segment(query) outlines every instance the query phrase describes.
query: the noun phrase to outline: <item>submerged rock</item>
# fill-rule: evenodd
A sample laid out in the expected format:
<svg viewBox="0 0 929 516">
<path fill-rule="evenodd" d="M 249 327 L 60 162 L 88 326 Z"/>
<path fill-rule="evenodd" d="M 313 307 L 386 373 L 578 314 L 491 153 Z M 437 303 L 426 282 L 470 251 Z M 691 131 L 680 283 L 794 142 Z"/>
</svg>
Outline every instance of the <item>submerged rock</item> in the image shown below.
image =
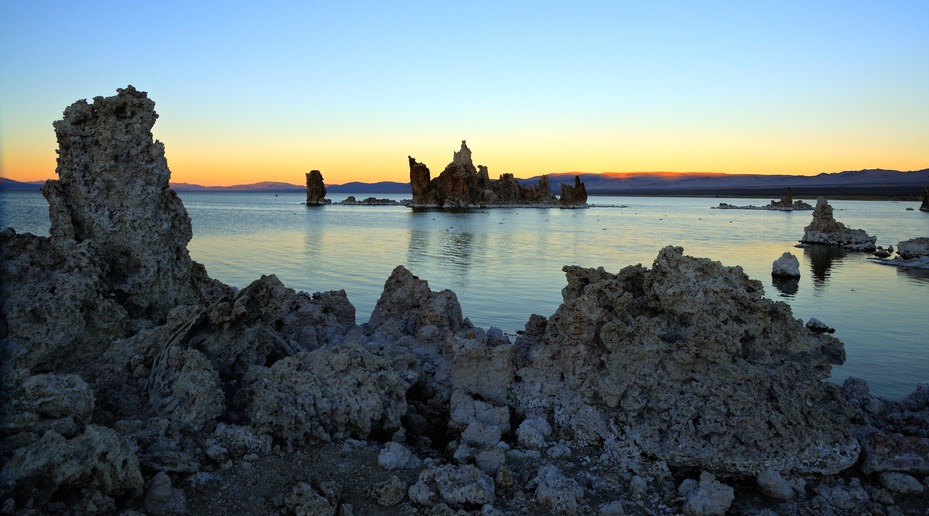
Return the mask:
<svg viewBox="0 0 929 516">
<path fill-rule="evenodd" d="M 800 241 L 806 244 L 819 244 L 838 245 L 850 250 L 874 252 L 876 237 L 870 236 L 864 231 L 860 229 L 850 229 L 840 222 L 836 221 L 833 216 L 833 209 L 822 196 L 817 201 L 813 214 L 813 218 L 810 224 L 804 228 L 804 234 Z"/>
<path fill-rule="evenodd" d="M 792 189 L 788 187 L 786 193 L 780 200 L 776 201 L 772 200 L 768 205 L 760 206 L 749 205 L 745 206 L 738 206 L 727 203 L 721 203 L 716 207 L 712 209 L 730 209 L 753 210 L 786 211 L 814 210 L 813 206 L 801 200 L 794 201 Z"/>
</svg>

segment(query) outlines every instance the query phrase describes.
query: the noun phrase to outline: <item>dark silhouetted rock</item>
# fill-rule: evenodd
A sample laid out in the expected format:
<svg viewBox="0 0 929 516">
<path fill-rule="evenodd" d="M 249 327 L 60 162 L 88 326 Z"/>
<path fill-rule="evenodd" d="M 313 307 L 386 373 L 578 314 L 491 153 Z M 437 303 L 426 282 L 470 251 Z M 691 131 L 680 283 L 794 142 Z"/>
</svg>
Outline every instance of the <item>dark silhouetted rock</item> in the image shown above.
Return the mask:
<svg viewBox="0 0 929 516">
<path fill-rule="evenodd" d="M 424 164 L 416 162 L 414 158 L 409 157 L 411 185 L 413 191 L 412 208 L 454 208 L 512 206 L 558 206 L 558 201 L 551 193 L 547 177 L 543 175 L 538 186 L 520 184 L 512 174 L 502 174 L 498 180 L 490 180 L 487 166 L 473 164 L 471 152 L 463 140 L 461 148 L 453 154 L 453 159 L 437 178 L 431 178 L 429 170 Z"/>
<path fill-rule="evenodd" d="M 579 176 L 575 176 L 574 184 L 573 186 L 566 183 L 561 183 L 561 196 L 559 201 L 562 206 L 569 207 L 581 207 L 586 206 L 587 198 L 587 194 L 585 186 Z"/>
<path fill-rule="evenodd" d="M 929 212 L 929 187 L 924 187 L 923 194 L 922 202 L 920 206 L 920 211 Z"/>
<path fill-rule="evenodd" d="M 330 202 L 325 198 L 326 190 L 321 172 L 318 170 L 312 170 L 306 174 L 306 205 L 320 205 L 327 204 Z"/>
</svg>

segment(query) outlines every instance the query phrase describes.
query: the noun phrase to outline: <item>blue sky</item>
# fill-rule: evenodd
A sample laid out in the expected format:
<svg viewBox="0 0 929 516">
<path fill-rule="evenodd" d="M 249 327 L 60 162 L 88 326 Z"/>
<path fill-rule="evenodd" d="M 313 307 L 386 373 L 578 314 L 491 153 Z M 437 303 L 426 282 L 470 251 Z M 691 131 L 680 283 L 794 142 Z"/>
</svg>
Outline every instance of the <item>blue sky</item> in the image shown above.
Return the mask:
<svg viewBox="0 0 929 516">
<path fill-rule="evenodd" d="M 408 179 L 406 155 L 412 155 L 438 173 L 466 138 L 477 162 L 488 165 L 492 176 L 509 171 L 522 178 L 547 172 L 702 171 L 803 174 L 876 167 L 908 170 L 929 167 L 929 1 L 909 2 L 724 2 L 409 2 L 269 3 L 205 2 L 5 2 L 0 8 L 0 151 L 3 176 L 25 180 L 53 177 L 56 145 L 51 125 L 74 100 L 112 94 L 129 83 L 150 94 L 160 116 L 153 133 L 164 143 L 175 181 L 230 184 L 268 180 L 300 183 L 306 171 L 320 168 L 329 183 Z"/>
</svg>

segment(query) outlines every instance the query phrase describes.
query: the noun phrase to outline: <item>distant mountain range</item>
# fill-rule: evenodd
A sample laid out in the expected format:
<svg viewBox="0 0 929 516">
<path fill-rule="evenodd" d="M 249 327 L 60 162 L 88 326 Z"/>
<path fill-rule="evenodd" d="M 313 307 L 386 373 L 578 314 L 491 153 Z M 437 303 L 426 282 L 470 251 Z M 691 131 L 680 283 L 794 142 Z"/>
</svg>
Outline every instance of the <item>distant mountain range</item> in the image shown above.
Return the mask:
<svg viewBox="0 0 929 516">
<path fill-rule="evenodd" d="M 814 176 L 785 175 L 735 174 L 697 172 L 688 173 L 664 172 L 596 173 L 573 172 L 547 174 L 554 194 L 560 193 L 560 182 L 572 182 L 575 175 L 580 176 L 589 194 L 634 195 L 707 195 L 780 196 L 790 186 L 796 196 L 837 195 L 870 196 L 895 195 L 919 195 L 924 187 L 929 185 L 929 169 L 905 172 L 893 170 L 872 169 L 819 174 Z M 305 192 L 305 185 L 276 182 L 261 182 L 246 185 L 224 186 L 206 186 L 184 183 L 171 183 L 175 191 L 263 192 Z M 385 181 L 373 183 L 351 182 L 340 185 L 326 185 L 327 193 L 372 193 L 411 194 L 410 183 Z M 21 182 L 0 178 L 0 190 L 7 191 L 38 190 L 45 181 Z M 541 175 L 519 181 L 536 185 Z"/>
</svg>

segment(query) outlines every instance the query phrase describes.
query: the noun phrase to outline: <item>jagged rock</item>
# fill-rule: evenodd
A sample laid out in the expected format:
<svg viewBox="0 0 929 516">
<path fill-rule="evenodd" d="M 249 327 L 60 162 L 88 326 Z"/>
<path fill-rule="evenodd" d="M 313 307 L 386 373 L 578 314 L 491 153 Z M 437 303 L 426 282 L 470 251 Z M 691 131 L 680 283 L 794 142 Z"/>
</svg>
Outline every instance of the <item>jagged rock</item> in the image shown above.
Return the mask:
<svg viewBox="0 0 929 516">
<path fill-rule="evenodd" d="M 247 412 L 253 426 L 260 431 L 285 440 L 289 445 L 302 444 L 307 441 L 328 441 L 347 437 L 366 438 L 373 430 L 394 431 L 400 428 L 400 419 L 406 412 L 405 394 L 416 378 L 410 359 L 401 357 L 390 358 L 379 356 L 356 344 L 347 344 L 334 348 L 324 348 L 297 354 L 279 361 L 269 368 L 254 365 L 245 379 L 249 393 Z"/>
<path fill-rule="evenodd" d="M 864 460 L 861 466 L 862 471 L 867 474 L 875 472 L 898 472 L 922 475 L 929 475 L 929 438 L 902 435 L 898 433 L 886 433 L 878 431 L 869 434 L 864 441 Z"/>
<path fill-rule="evenodd" d="M 306 205 L 320 205 L 327 204 L 330 202 L 325 198 L 326 194 L 326 189 L 324 185 L 323 176 L 319 170 L 312 170 L 308 173 L 306 173 Z"/>
<path fill-rule="evenodd" d="M 399 443 L 393 442 L 388 442 L 381 450 L 378 455 L 378 464 L 385 469 L 390 470 L 397 469 L 416 468 L 420 466 L 421 462 L 407 447 Z"/>
<path fill-rule="evenodd" d="M 575 176 L 573 186 L 566 183 L 561 183 L 561 195 L 559 201 L 562 207 L 581 207 L 586 206 L 587 200 L 587 195 L 586 188 L 579 176 Z"/>
<path fill-rule="evenodd" d="M 929 212 L 929 187 L 924 187 L 922 200 L 921 204 L 919 208 L 920 211 Z"/>
<path fill-rule="evenodd" d="M 423 164 L 417 162 L 413 157 L 409 157 L 410 175 L 413 197 L 410 205 L 415 208 L 455 208 L 489 206 L 532 205 L 542 205 L 553 206 L 557 204 L 557 200 L 551 193 L 547 177 L 543 175 L 538 186 L 522 185 L 510 174 L 502 174 L 497 181 L 489 179 L 489 174 L 486 166 L 473 164 L 470 150 L 463 139 L 460 151 L 453 152 L 453 159 L 436 179 L 431 178 L 429 169 Z"/>
<path fill-rule="evenodd" d="M 578 512 L 584 495 L 584 489 L 574 480 L 567 477 L 555 466 L 543 466 L 539 471 L 532 483 L 536 485 L 535 494 L 536 499 L 543 505 L 550 507 L 557 513 L 564 514 L 574 514 Z"/>
<path fill-rule="evenodd" d="M 385 481 L 372 487 L 372 495 L 380 506 L 393 506 L 399 504 L 407 495 L 407 485 L 394 474 Z"/>
<path fill-rule="evenodd" d="M 897 252 L 900 257 L 905 260 L 909 259 L 929 257 L 929 237 L 919 237 L 912 239 L 899 242 L 897 248 Z"/>
<path fill-rule="evenodd" d="M 799 261 L 796 256 L 786 251 L 783 255 L 772 263 L 772 276 L 776 277 L 797 278 L 801 277 L 799 265 Z"/>
<path fill-rule="evenodd" d="M 0 420 L 0 434 L 8 434 L 20 432 L 31 432 L 42 433 L 51 429 L 65 437 L 73 437 L 83 430 L 84 425 L 90 422 L 95 406 L 94 394 L 90 386 L 78 375 L 39 374 L 26 378 L 14 394 L 9 416 Z"/>
<path fill-rule="evenodd" d="M 25 498 L 34 498 L 37 504 L 44 504 L 57 492 L 64 489 L 94 492 L 110 497 L 126 494 L 139 495 L 143 486 L 143 481 L 139 467 L 139 461 L 130 445 L 111 429 L 95 425 L 87 425 L 83 433 L 72 439 L 66 439 L 55 431 L 48 431 L 36 442 L 15 450 L 11 458 L 0 471 L 0 478 L 4 479 L 2 486 L 5 493 L 16 493 Z"/>
<path fill-rule="evenodd" d="M 614 435 L 607 421 L 612 420 L 648 454 L 674 465 L 751 473 L 766 468 L 790 471 L 834 473 L 853 465 L 860 450 L 850 428 L 852 409 L 834 387 L 820 381 L 829 375 L 830 365 L 845 361 L 841 343 L 832 337 L 812 335 L 792 314 L 788 305 L 765 300 L 761 283 L 746 277 L 740 267 L 726 267 L 710 260 L 685 257 L 681 248 L 663 248 L 650 271 L 640 266 L 626 267 L 617 276 L 600 269 L 565 267 L 569 283 L 563 290 L 564 302 L 546 324 L 528 328 L 518 341 L 516 356 L 526 361 L 516 372 L 522 381 L 514 385 L 515 406 L 520 413 L 546 412 L 552 414 L 557 425 L 572 432 L 575 440 L 593 444 Z"/>
<path fill-rule="evenodd" d="M 840 222 L 836 221 L 833 216 L 833 210 L 824 197 L 819 197 L 817 202 L 811 223 L 804 228 L 804 234 L 800 242 L 807 244 L 819 244 L 838 245 L 850 250 L 874 252 L 876 237 L 870 236 L 864 231 L 860 229 L 850 229 Z"/>
<path fill-rule="evenodd" d="M 239 458 L 248 454 L 263 455 L 268 453 L 271 449 L 271 436 L 258 434 L 249 426 L 233 425 L 222 423 L 218 423 L 213 434 L 213 440 L 225 450 L 232 458 Z"/>
<path fill-rule="evenodd" d="M 538 449 L 542 448 L 546 445 L 546 441 L 552 432 L 552 428 L 544 416 L 537 416 L 533 417 L 527 417 L 520 425 L 516 431 L 518 442 L 521 446 L 531 449 Z"/>
<path fill-rule="evenodd" d="M 734 492 L 732 488 L 717 481 L 713 475 L 707 472 L 701 472 L 699 483 L 689 484 L 685 488 L 682 483 L 683 490 L 682 495 L 687 497 L 682 511 L 691 516 L 708 516 L 725 514 L 734 499 Z"/>
<path fill-rule="evenodd" d="M 85 248 L 100 266 L 102 274 L 97 278 L 99 290 L 116 298 L 131 316 L 159 321 L 176 305 L 196 303 L 215 296 L 221 288 L 207 277 L 204 269 L 190 259 L 186 246 L 192 236 L 190 220 L 179 198 L 169 187 L 170 174 L 161 143 L 153 140 L 151 130 L 158 116 L 147 94 L 129 86 L 110 98 L 96 97 L 91 105 L 82 99 L 65 109 L 63 119 L 53 123 L 59 144 L 57 173 L 60 179 L 47 181 L 41 190 L 49 202 L 51 241 L 59 246 Z"/>
<path fill-rule="evenodd" d="M 194 349 L 175 346 L 167 346 L 155 358 L 151 374 L 145 386 L 145 390 L 156 415 L 169 417 L 182 430 L 200 431 L 206 423 L 220 416 L 225 411 L 224 396 L 218 375 L 205 355 Z"/>
<path fill-rule="evenodd" d="M 428 502 L 437 499 L 427 493 L 430 491 L 436 492 L 441 499 L 450 504 L 480 504 L 493 503 L 495 496 L 494 480 L 472 465 L 445 465 L 425 469 L 420 473 L 417 483 L 410 488 L 411 498 L 418 503 Z M 412 496 L 414 489 L 416 497 Z"/>
</svg>

